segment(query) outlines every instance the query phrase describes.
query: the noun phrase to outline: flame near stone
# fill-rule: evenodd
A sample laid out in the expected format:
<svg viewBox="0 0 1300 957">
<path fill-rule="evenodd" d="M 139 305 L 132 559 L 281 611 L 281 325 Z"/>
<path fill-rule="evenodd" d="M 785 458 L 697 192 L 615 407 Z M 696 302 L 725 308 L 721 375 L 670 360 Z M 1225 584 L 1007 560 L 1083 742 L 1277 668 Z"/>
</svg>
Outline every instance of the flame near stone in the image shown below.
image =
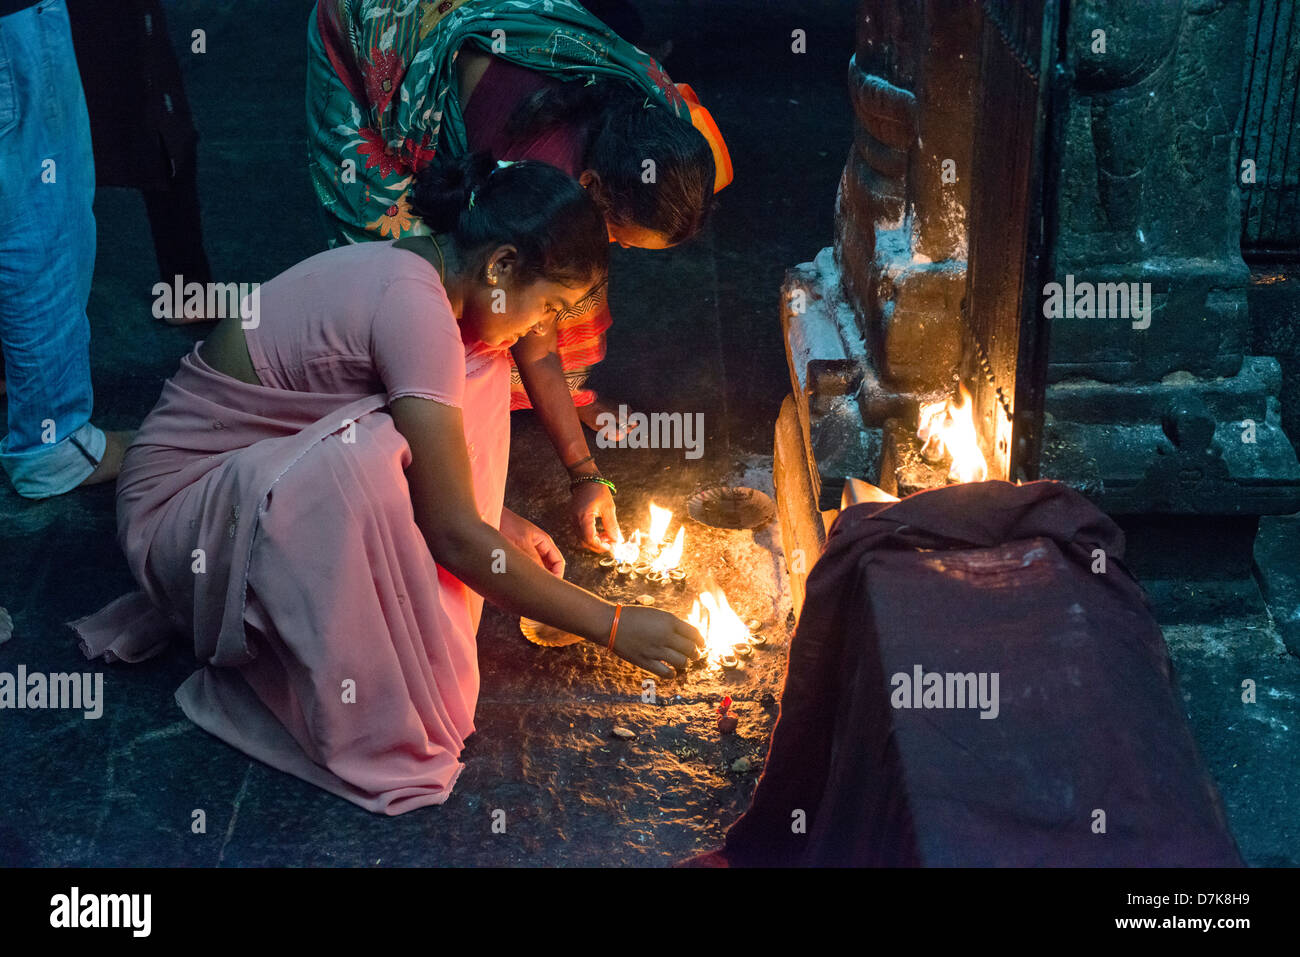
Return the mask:
<svg viewBox="0 0 1300 957">
<path fill-rule="evenodd" d="M 959 389 L 960 404 L 951 399 L 920 405 L 917 436 L 923 443 L 922 456 L 931 462 L 940 459 L 946 454 L 952 457 L 947 479 L 953 482 L 963 483 L 985 481 L 988 475 L 987 463 L 980 449 L 973 419 L 973 400 L 963 384 Z"/>
<path fill-rule="evenodd" d="M 664 539 L 674 516 L 672 511 L 650 502 L 649 509 L 649 531 L 636 530 L 628 538 L 613 545 L 610 550 L 611 555 L 620 563 L 633 564 L 640 562 L 651 562 L 651 570 L 664 574 L 680 566 L 684 550 L 684 526 L 680 527 L 676 536 L 671 544 L 665 545 Z"/>
<path fill-rule="evenodd" d="M 683 525 L 679 530 L 671 545 L 663 548 L 659 555 L 652 563 L 651 570 L 664 574 L 678 567 L 681 561 L 684 548 L 684 535 L 685 529 Z"/>
<path fill-rule="evenodd" d="M 736 646 L 749 641 L 750 633 L 743 620 L 732 610 L 724 593 L 715 586 L 711 586 L 696 599 L 686 620 L 700 631 L 706 642 L 706 653 L 711 664 L 717 664 L 723 656 L 734 654 Z"/>
<path fill-rule="evenodd" d="M 638 530 L 633 532 L 630 537 L 614 544 L 610 550 L 613 557 L 621 564 L 635 564 L 639 558 L 642 533 Z"/>
<path fill-rule="evenodd" d="M 650 519 L 649 523 L 648 540 L 649 544 L 658 547 L 663 545 L 666 534 L 673 517 L 672 511 L 650 503 L 649 508 Z"/>
</svg>

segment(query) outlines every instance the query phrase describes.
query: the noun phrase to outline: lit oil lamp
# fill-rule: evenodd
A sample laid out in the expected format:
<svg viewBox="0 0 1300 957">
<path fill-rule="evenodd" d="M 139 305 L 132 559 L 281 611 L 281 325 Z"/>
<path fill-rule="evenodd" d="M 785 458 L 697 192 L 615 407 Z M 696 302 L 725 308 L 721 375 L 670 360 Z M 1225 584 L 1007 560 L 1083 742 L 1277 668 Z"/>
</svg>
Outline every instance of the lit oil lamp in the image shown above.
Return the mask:
<svg viewBox="0 0 1300 957">
<path fill-rule="evenodd" d="M 647 538 L 650 545 L 656 548 L 661 548 L 674 513 L 669 510 L 650 503 L 649 508 L 650 520 Z"/>
<path fill-rule="evenodd" d="M 610 554 L 619 565 L 631 565 L 636 563 L 639 559 L 641 539 L 641 531 L 636 531 L 627 539 L 622 540 L 611 546 Z"/>
<path fill-rule="evenodd" d="M 678 531 L 672 543 L 662 548 L 659 554 L 650 564 L 652 570 L 662 577 L 669 575 L 672 571 L 677 569 L 680 563 L 684 549 L 684 534 L 685 530 L 683 525 Z"/>
<path fill-rule="evenodd" d="M 686 621 L 696 627 L 705 640 L 707 660 L 729 670 L 736 670 L 742 667 L 741 662 L 752 654 L 751 634 L 744 621 L 732 610 L 724 593 L 718 588 L 710 583 L 709 587 L 698 596 Z"/>
<path fill-rule="evenodd" d="M 642 577 L 654 584 L 685 581 L 685 572 L 677 574 L 684 550 L 684 526 L 680 528 L 671 543 L 665 542 L 673 517 L 672 511 L 650 503 L 648 530 L 636 530 L 630 536 L 611 545 L 608 554 L 600 560 L 602 567 L 614 567 L 619 575 L 629 578 Z"/>
<path fill-rule="evenodd" d="M 946 456 L 951 456 L 947 481 L 956 483 L 981 482 L 988 478 L 988 466 L 980 449 L 973 419 L 973 401 L 965 386 L 961 385 L 959 389 L 960 404 L 948 399 L 921 405 L 919 411 L 917 437 L 923 444 L 921 455 L 924 460 L 936 465 Z"/>
</svg>

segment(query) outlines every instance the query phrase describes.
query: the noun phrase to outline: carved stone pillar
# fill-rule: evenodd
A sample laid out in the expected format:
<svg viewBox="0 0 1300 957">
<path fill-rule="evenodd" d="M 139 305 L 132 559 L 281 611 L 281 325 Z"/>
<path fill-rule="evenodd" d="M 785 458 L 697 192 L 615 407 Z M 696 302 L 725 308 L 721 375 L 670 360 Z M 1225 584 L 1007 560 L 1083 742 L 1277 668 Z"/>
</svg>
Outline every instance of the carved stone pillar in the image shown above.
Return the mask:
<svg viewBox="0 0 1300 957">
<path fill-rule="evenodd" d="M 1020 466 L 1001 472 L 1059 479 L 1084 491 L 1111 514 L 1142 516 L 1240 516 L 1246 556 L 1258 516 L 1300 510 L 1300 465 L 1279 421 L 1280 372 L 1275 358 L 1251 357 L 1236 162 L 1248 4 L 1231 0 L 1179 0 L 1118 4 L 1104 0 L 1060 0 L 1059 6 L 1011 0 L 863 0 L 848 75 L 855 139 L 838 189 L 834 246 L 788 272 L 782 290 L 782 322 L 793 390 L 777 425 L 775 459 L 778 502 L 797 606 L 802 603 L 802 574 L 819 555 L 846 476 L 860 477 L 901 493 L 945 481 L 944 473 L 903 457 L 917 426 L 918 403 L 951 393 L 959 377 L 972 389 L 982 447 L 1012 448 Z"/>
<path fill-rule="evenodd" d="M 777 426 L 777 481 L 789 553 L 798 550 L 811 565 L 825 540 L 820 511 L 837 509 L 845 476 L 858 476 L 881 484 L 882 435 L 890 419 L 915 422 L 918 400 L 952 388 L 960 359 L 960 308 L 966 279 L 967 219 L 973 127 L 972 99 L 977 62 L 973 7 L 967 0 L 891 0 L 860 4 L 855 52 L 847 73 L 854 118 L 854 140 L 838 192 L 835 244 L 813 260 L 789 271 L 782 290 L 782 320 L 794 393 Z M 797 495 L 781 496 L 781 486 L 808 488 L 812 501 L 796 507 Z M 796 605 L 802 601 L 801 581 L 795 581 Z M 805 468 L 807 480 L 790 469 Z"/>
<path fill-rule="evenodd" d="M 1062 54 L 1067 77 L 1059 168 L 1052 279 L 1098 295 L 1096 305 L 1052 318 L 1042 473 L 1080 487 L 1112 514 L 1262 514 L 1293 511 L 1299 506 L 1300 468 L 1278 418 L 1280 372 L 1275 358 L 1249 356 L 1248 271 L 1240 252 L 1241 215 L 1236 156 L 1248 4 L 1212 0 L 1120 5 L 1093 0 L 1073 0 Z M 1150 291 L 1149 314 L 1115 314 L 1114 290 Z"/>
</svg>

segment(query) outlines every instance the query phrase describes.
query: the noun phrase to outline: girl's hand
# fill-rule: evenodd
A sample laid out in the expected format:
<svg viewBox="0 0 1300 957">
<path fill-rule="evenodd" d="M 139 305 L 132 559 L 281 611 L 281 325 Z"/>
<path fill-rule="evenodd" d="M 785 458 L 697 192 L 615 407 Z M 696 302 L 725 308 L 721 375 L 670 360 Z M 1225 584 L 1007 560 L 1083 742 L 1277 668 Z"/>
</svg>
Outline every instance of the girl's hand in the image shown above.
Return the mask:
<svg viewBox="0 0 1300 957">
<path fill-rule="evenodd" d="M 542 567 L 558 578 L 563 578 L 565 569 L 565 560 L 551 537 L 532 523 L 503 507 L 499 530 L 501 535 L 517 547 Z"/>
<path fill-rule="evenodd" d="M 606 552 L 618 538 L 618 526 L 614 501 L 609 489 L 598 482 L 583 482 L 573 489 L 571 496 L 570 511 L 579 533 L 583 545 L 591 551 Z M 601 531 L 597 530 L 597 518 L 601 524 Z"/>
<path fill-rule="evenodd" d="M 672 678 L 686 667 L 688 661 L 699 657 L 704 651 L 704 639 L 694 627 L 666 612 L 658 609 L 638 606 L 624 606 L 621 613 L 614 649 L 616 654 L 635 665 L 663 678 Z"/>
</svg>

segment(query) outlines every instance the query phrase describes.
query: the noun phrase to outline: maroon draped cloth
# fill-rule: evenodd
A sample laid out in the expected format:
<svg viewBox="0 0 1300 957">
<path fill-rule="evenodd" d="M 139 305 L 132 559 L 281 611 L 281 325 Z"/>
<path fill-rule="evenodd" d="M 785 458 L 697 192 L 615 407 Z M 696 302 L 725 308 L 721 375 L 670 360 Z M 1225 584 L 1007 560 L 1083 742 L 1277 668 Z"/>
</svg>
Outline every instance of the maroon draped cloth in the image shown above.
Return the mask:
<svg viewBox="0 0 1300 957">
<path fill-rule="evenodd" d="M 1079 494 L 1059 484 L 986 482 L 919 493 L 897 503 L 857 505 L 844 511 L 833 526 L 825 553 L 810 574 L 806 603 L 791 648 L 781 713 L 752 806 L 727 834 L 724 848 L 692 864 L 744 866 L 1242 866 L 1215 785 L 1204 768 L 1189 729 L 1164 638 L 1149 612 L 1141 588 L 1122 565 L 1123 537 L 1117 526 Z M 998 674 L 997 717 L 981 718 L 978 708 L 901 708 L 896 674 L 914 675 L 917 665 L 925 672 Z"/>
</svg>

